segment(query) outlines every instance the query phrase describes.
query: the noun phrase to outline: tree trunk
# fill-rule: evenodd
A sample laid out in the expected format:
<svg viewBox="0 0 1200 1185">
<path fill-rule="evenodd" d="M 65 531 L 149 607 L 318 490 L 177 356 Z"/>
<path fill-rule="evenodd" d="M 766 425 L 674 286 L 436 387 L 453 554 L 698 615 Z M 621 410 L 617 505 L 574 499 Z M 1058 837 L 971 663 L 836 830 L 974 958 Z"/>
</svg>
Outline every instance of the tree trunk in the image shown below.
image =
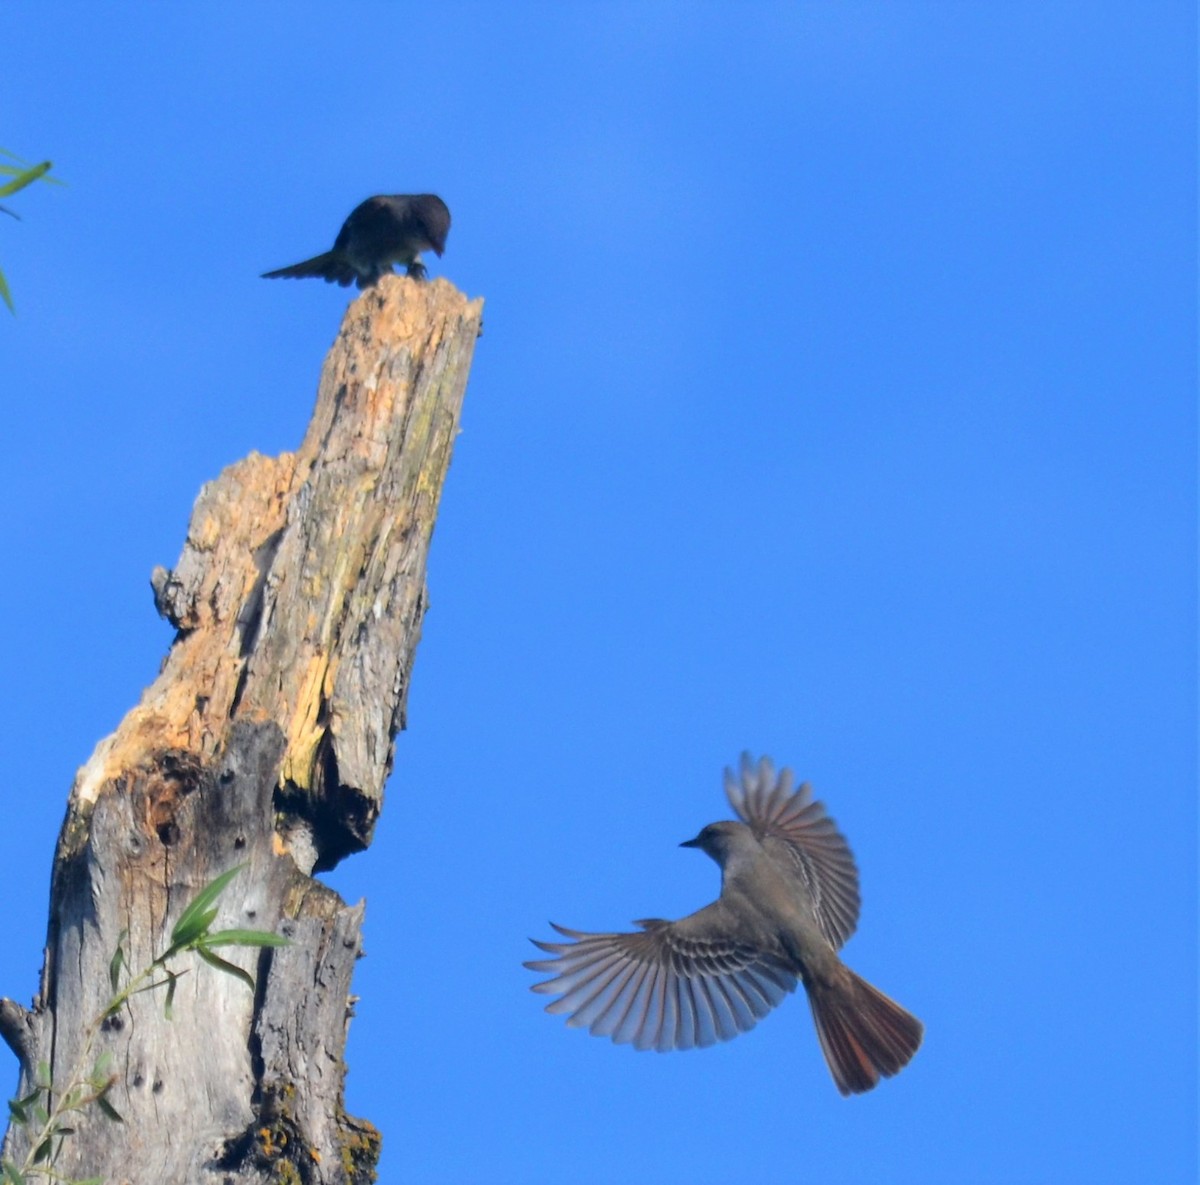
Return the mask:
<svg viewBox="0 0 1200 1185">
<path fill-rule="evenodd" d="M 253 454 L 201 489 L 177 568 L 153 573 L 156 606 L 179 630 L 156 681 L 75 777 L 55 857 L 44 968 L 32 1010 L 0 1001 L 0 1031 L 21 1059 L 20 1096 L 34 1091 L 38 1062 L 47 1066 L 57 1094 L 107 1050 L 114 1084 L 104 1096 L 125 1121 L 113 1122 L 92 1102 L 72 1116 L 54 1167 L 60 1175 L 142 1185 L 278 1181 L 334 1184 L 373 1181 L 380 1139 L 374 1128 L 343 1110 L 344 1050 L 363 912 L 309 876 L 370 843 L 392 761 L 426 602 L 426 558 L 483 308 L 443 280 L 425 284 L 390 275 L 351 304 L 324 367 L 313 417 L 299 451 L 272 459 Z M 145 968 L 170 945 L 172 928 L 189 901 L 220 873 L 245 864 L 222 894 L 213 927 L 276 931 L 292 941 L 280 949 L 225 947 L 218 953 L 255 976 L 255 989 L 190 953 L 171 962 L 179 977 L 168 1021 L 164 985 L 135 995 L 96 1027 L 114 993 L 109 966 L 119 945 L 132 972 Z M 35 1117 L 9 1128 L 4 1156 L 19 1166 L 40 1126 Z"/>
</svg>

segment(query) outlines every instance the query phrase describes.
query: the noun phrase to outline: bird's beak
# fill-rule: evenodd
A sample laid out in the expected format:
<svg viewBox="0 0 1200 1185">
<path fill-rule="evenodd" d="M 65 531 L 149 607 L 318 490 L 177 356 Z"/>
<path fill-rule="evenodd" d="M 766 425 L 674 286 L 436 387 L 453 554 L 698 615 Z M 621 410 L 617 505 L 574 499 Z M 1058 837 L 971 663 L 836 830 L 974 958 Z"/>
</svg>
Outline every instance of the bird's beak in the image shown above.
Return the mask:
<svg viewBox="0 0 1200 1185">
<path fill-rule="evenodd" d="M 699 835 L 694 838 L 683 842 L 678 845 L 682 847 L 697 848 L 701 846 Z"/>
</svg>

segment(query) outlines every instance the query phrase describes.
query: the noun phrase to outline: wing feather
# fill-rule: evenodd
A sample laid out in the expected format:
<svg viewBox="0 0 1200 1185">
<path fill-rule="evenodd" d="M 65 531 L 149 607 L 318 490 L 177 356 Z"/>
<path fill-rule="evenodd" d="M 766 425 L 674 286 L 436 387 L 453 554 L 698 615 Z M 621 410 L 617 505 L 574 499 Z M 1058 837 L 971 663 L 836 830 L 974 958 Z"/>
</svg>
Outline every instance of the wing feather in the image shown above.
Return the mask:
<svg viewBox="0 0 1200 1185">
<path fill-rule="evenodd" d="M 637 923 L 641 930 L 629 933 L 591 933 L 553 926 L 568 942 L 535 941 L 536 947 L 553 957 L 529 961 L 526 966 L 551 977 L 531 986 L 535 992 L 557 995 L 546 1011 L 567 1016 L 567 1024 L 636 1048 L 663 1051 L 700 1047 L 727 1040 L 749 1030 L 797 986 L 796 974 L 752 945 L 735 937 L 719 901 L 676 923 L 651 918 Z"/>
<path fill-rule="evenodd" d="M 725 790 L 733 810 L 754 832 L 777 863 L 797 878 L 812 904 L 819 927 L 837 950 L 853 934 L 858 922 L 860 903 L 857 868 L 847 842 L 820 802 L 813 800 L 811 786 L 805 782 L 796 789 L 792 770 L 784 768 L 777 777 L 770 759 L 764 757 L 756 764 L 743 753 L 739 771 L 725 770 Z"/>
</svg>

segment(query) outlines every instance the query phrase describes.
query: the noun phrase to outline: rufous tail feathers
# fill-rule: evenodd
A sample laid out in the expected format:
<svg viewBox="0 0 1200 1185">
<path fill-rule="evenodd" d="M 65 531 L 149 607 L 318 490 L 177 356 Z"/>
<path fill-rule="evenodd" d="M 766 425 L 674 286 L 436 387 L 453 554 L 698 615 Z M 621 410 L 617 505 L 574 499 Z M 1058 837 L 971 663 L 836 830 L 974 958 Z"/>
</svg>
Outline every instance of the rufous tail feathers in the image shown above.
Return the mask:
<svg viewBox="0 0 1200 1185">
<path fill-rule="evenodd" d="M 843 973 L 834 984 L 810 984 L 808 993 L 821 1046 L 838 1089 L 844 1095 L 869 1091 L 877 1085 L 881 1077 L 890 1077 L 906 1066 L 919 1048 L 923 1034 L 923 1024 L 902 1007 L 844 966 Z"/>
</svg>

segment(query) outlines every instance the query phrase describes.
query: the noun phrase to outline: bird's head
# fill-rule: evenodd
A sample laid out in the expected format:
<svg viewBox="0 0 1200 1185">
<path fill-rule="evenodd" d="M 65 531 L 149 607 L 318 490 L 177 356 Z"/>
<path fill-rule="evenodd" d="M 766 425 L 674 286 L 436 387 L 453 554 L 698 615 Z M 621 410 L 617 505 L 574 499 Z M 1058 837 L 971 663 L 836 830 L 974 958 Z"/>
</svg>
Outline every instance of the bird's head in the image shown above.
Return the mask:
<svg viewBox="0 0 1200 1185">
<path fill-rule="evenodd" d="M 753 833 L 745 824 L 733 821 L 720 821 L 705 826 L 696 837 L 680 844 L 679 846 L 697 848 L 703 851 L 723 867 L 730 858 L 745 849 L 747 845 L 755 843 Z"/>
</svg>

